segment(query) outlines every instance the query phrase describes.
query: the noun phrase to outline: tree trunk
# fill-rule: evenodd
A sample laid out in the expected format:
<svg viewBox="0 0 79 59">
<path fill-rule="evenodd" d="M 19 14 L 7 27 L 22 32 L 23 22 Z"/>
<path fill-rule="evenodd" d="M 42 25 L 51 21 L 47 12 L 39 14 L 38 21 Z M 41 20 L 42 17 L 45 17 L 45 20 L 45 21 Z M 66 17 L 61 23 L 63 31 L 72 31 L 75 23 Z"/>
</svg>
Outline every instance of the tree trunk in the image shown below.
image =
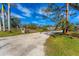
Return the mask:
<svg viewBox="0 0 79 59">
<path fill-rule="evenodd" d="M 2 29 L 1 24 L 1 20 L 0 23 L 0 32 Z"/>
<path fill-rule="evenodd" d="M 10 3 L 8 3 L 8 31 L 11 31 L 10 26 Z"/>
<path fill-rule="evenodd" d="M 68 31 L 68 11 L 69 3 L 66 3 L 66 25 L 64 33 L 66 34 Z"/>
<path fill-rule="evenodd" d="M 3 31 L 5 31 L 5 25 L 4 14 L 4 4 L 2 4 L 2 19 Z"/>
</svg>

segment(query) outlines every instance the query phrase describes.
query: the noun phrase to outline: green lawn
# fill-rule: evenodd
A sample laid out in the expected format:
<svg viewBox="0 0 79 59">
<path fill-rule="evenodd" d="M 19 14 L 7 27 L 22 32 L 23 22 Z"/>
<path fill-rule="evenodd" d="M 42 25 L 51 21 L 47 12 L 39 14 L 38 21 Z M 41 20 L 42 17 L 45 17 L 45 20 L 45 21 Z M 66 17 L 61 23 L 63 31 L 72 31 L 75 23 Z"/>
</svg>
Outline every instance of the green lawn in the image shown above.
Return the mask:
<svg viewBox="0 0 79 59">
<path fill-rule="evenodd" d="M 12 36 L 18 35 L 22 33 L 21 32 L 20 30 L 12 29 L 12 31 L 10 32 L 6 31 L 6 32 L 1 31 L 0 33 L 0 37 Z"/>
<path fill-rule="evenodd" d="M 14 28 L 10 30 L 12 31 L 11 32 L 5 31 L 6 32 L 1 31 L 0 33 L 0 37 L 13 36 L 17 35 L 22 34 L 21 30 L 19 28 L 18 30 Z M 36 29 L 33 29 L 37 32 L 43 32 L 47 30 L 42 29 L 38 29 L 40 28 Z M 28 32 L 25 34 L 29 34 L 31 32 Z M 31 28 L 31 30 L 32 30 L 32 29 Z"/>
<path fill-rule="evenodd" d="M 54 36 L 50 36 L 46 42 L 45 45 L 45 49 L 46 55 L 51 56 L 79 56 L 79 38 L 76 38 L 72 37 L 74 38 L 64 35 L 56 35 Z"/>
<path fill-rule="evenodd" d="M 35 30 L 38 32 L 44 32 L 49 30 L 45 30 L 40 28 L 39 30 L 39 28 Z"/>
</svg>

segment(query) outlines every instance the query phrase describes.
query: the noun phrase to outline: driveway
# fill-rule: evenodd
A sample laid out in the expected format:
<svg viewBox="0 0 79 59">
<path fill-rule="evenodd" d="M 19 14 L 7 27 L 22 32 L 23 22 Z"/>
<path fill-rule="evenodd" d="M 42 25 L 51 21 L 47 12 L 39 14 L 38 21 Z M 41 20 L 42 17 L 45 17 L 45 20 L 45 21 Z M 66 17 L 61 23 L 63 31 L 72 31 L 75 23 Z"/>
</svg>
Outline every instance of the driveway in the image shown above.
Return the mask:
<svg viewBox="0 0 79 59">
<path fill-rule="evenodd" d="M 0 37 L 0 55 L 5 56 L 44 56 L 45 55 L 44 50 L 44 44 L 46 40 L 46 39 L 50 36 L 44 33 L 45 32 L 41 33 L 38 32 L 38 33 L 25 34 L 16 36 L 4 37 Z"/>
</svg>

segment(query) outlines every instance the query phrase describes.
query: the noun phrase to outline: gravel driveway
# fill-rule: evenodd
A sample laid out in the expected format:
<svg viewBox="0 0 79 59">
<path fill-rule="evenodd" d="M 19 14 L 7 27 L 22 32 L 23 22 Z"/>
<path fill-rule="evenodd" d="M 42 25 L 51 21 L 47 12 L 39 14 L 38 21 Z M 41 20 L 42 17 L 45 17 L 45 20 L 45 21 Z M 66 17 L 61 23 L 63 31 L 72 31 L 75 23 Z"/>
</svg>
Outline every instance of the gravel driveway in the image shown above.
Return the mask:
<svg viewBox="0 0 79 59">
<path fill-rule="evenodd" d="M 16 36 L 4 37 L 0 37 L 0 55 L 5 56 L 44 56 L 45 55 L 44 52 L 44 44 L 46 40 L 49 36 L 50 35 L 46 35 L 43 31 L 43 33 L 37 33 L 25 34 Z"/>
</svg>

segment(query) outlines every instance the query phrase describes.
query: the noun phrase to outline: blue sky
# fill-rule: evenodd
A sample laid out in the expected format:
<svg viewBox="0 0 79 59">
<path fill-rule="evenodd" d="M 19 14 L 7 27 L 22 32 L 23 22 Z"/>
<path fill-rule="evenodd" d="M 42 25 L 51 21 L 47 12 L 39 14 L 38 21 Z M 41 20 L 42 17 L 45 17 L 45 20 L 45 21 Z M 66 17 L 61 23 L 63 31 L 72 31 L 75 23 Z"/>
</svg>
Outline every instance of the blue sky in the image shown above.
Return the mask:
<svg viewBox="0 0 79 59">
<path fill-rule="evenodd" d="M 12 4 L 11 9 L 11 15 L 19 18 L 21 22 L 21 24 L 31 24 L 32 23 L 40 25 L 53 25 L 56 24 L 49 19 L 46 19 L 42 18 L 42 15 L 46 15 L 44 14 L 46 13 L 42 12 L 42 9 L 47 8 L 48 4 L 46 3 L 18 3 L 16 4 Z M 77 15 L 76 13 L 76 16 L 72 17 L 69 17 L 69 21 L 72 23 L 74 23 L 79 22 L 79 11 L 75 10 L 73 10 L 69 12 L 72 13 L 74 11 L 76 11 Z M 59 4 L 57 5 L 61 6 L 64 4 Z M 5 4 L 6 9 L 7 11 L 7 7 Z M 1 5 L 0 3 L 0 7 L 1 9 Z M 17 6 L 14 6 L 15 5 Z"/>
</svg>

